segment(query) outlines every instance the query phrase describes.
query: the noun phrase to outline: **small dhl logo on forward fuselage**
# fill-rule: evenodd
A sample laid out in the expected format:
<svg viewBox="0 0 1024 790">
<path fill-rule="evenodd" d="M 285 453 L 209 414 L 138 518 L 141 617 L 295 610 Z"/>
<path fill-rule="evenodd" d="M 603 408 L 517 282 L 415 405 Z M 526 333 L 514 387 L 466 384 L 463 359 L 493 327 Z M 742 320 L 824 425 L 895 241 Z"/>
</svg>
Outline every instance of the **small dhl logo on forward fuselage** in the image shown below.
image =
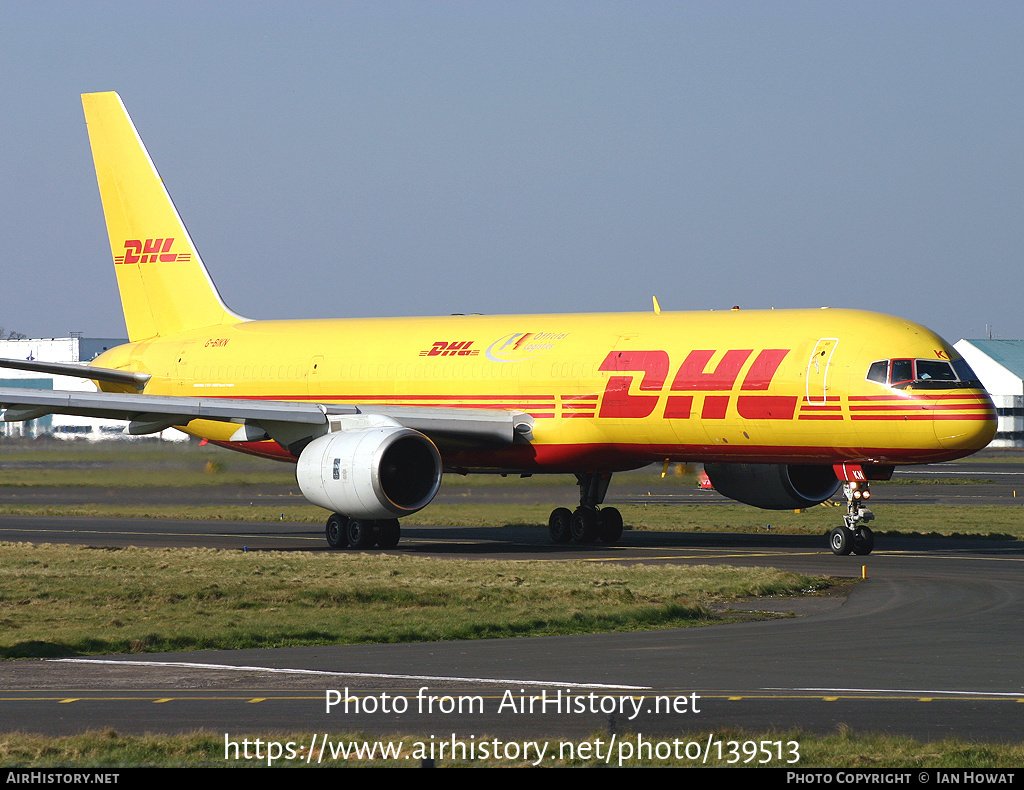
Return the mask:
<svg viewBox="0 0 1024 790">
<path fill-rule="evenodd" d="M 126 240 L 123 245 L 126 251 L 124 255 L 114 257 L 115 264 L 125 264 L 154 263 L 158 262 L 167 263 L 179 261 L 188 261 L 191 257 L 190 253 L 175 253 L 169 252 L 174 241 L 174 237 L 140 240 Z"/>
<path fill-rule="evenodd" d="M 669 354 L 663 350 L 644 351 L 611 351 L 598 370 L 622 373 L 643 373 L 639 388 L 640 394 L 630 394 L 629 389 L 634 377 L 630 375 L 609 376 L 598 416 L 610 418 L 645 418 L 653 413 L 662 395 L 670 370 Z M 687 355 L 672 380 L 662 416 L 668 419 L 687 419 L 691 417 L 694 395 L 685 393 L 701 393 L 731 391 L 739 379 L 741 371 L 753 353 L 753 349 L 727 350 L 713 371 L 706 369 L 717 350 L 693 350 Z M 739 416 L 749 419 L 793 419 L 798 401 L 798 396 L 779 396 L 743 394 L 737 396 L 736 405 Z M 775 375 L 790 349 L 766 349 L 759 352 L 750 365 L 740 385 L 741 392 L 763 392 L 768 390 Z M 732 395 L 704 395 L 700 417 L 704 419 L 725 419 Z"/>
<path fill-rule="evenodd" d="M 470 348 L 473 341 L 435 341 L 430 349 L 420 351 L 419 356 L 475 356 L 479 354 L 478 350 Z"/>
</svg>

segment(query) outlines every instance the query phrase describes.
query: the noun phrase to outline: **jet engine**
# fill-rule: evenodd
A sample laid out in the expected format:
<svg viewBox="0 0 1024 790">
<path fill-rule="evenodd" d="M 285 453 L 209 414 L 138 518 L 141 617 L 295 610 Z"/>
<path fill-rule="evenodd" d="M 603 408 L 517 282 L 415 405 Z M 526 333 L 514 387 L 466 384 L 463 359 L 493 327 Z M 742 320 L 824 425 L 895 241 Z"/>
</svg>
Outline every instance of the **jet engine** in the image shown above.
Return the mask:
<svg viewBox="0 0 1024 790">
<path fill-rule="evenodd" d="M 705 463 L 704 469 L 714 488 L 723 495 L 734 500 L 761 508 L 778 510 L 804 508 L 821 503 L 834 495 L 842 485 L 831 466 L 721 463 Z"/>
<path fill-rule="evenodd" d="M 442 472 L 442 463 L 437 449 L 429 438 L 392 420 L 378 418 L 379 425 L 340 430 L 314 439 L 302 450 L 297 461 L 296 478 L 303 495 L 312 503 L 355 519 L 392 519 L 417 512 L 432 500 L 439 488 Z"/>
</svg>

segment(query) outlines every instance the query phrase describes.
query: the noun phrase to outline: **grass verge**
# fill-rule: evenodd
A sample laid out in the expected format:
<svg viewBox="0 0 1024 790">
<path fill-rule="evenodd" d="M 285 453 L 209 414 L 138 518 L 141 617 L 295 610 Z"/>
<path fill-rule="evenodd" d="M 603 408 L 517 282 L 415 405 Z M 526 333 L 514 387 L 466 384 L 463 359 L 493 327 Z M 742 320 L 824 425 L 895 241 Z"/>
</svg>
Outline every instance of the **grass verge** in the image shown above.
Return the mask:
<svg viewBox="0 0 1024 790">
<path fill-rule="evenodd" d="M 699 625 L 718 620 L 708 607 L 712 603 L 751 596 L 790 595 L 827 588 L 828 580 L 770 569 L 699 566 L 616 566 L 579 562 L 465 561 L 348 553 L 229 552 L 206 549 L 94 549 L 56 545 L 0 544 L 0 658 L 330 644 L 406 642 L 604 632 Z"/>
<path fill-rule="evenodd" d="M 845 728 L 834 734 L 822 736 L 799 731 L 755 732 L 730 729 L 663 736 L 643 736 L 643 741 L 653 745 L 651 758 L 629 759 L 627 746 L 636 747 L 636 735 L 619 734 L 609 764 L 593 755 L 599 741 L 602 756 L 608 749 L 609 735 L 596 733 L 589 739 L 535 740 L 544 753 L 544 767 L 580 767 L 612 765 L 628 767 L 700 766 L 700 759 L 686 759 L 686 745 L 721 742 L 723 759 L 710 759 L 708 765 L 727 767 L 750 767 L 765 755 L 755 750 L 752 758 L 742 750 L 744 745 L 782 744 L 782 757 L 760 765 L 797 769 L 818 768 L 908 769 L 927 768 L 986 769 L 1024 765 L 1024 744 L 981 744 L 953 738 L 927 742 L 905 737 L 853 733 Z M 392 735 L 380 737 L 360 732 L 344 732 L 328 735 L 329 744 L 354 747 L 347 758 L 327 752 L 322 763 L 306 762 L 305 749 L 312 736 L 308 733 L 230 734 L 230 739 L 240 745 L 247 738 L 251 755 L 255 753 L 255 740 L 261 739 L 261 759 L 235 759 L 233 750 L 226 759 L 225 734 L 205 731 L 179 735 L 124 735 L 108 729 L 59 738 L 19 733 L 0 734 L 0 766 L 34 768 L 77 766 L 104 768 L 148 766 L 173 767 L 231 767 L 267 765 L 267 742 L 281 743 L 283 754 L 290 743 L 296 758 L 271 761 L 275 767 L 361 766 L 366 767 L 412 767 L 439 739 L 419 735 Z M 481 758 L 483 747 L 506 755 L 505 747 L 523 743 L 479 735 L 472 740 L 478 759 L 469 759 L 469 737 L 459 739 L 467 745 L 466 759 L 438 759 L 437 767 L 533 767 L 538 749 L 531 749 L 529 759 L 515 758 L 516 749 L 508 749 L 509 759 Z M 354 754 L 354 748 L 367 747 L 378 743 L 373 759 Z M 391 759 L 380 757 L 384 745 L 401 752 L 390 751 Z M 795 742 L 798 760 L 792 763 Z"/>
</svg>

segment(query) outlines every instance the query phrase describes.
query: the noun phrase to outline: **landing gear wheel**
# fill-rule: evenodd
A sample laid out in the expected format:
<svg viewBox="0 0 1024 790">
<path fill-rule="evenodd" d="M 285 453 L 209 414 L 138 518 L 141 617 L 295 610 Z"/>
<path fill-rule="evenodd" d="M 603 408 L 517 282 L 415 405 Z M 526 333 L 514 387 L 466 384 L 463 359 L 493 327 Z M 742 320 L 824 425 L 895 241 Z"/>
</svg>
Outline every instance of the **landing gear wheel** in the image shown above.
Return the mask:
<svg viewBox="0 0 1024 790">
<path fill-rule="evenodd" d="M 549 518 L 549 534 L 552 542 L 556 544 L 561 544 L 569 542 L 572 538 L 572 520 L 573 516 L 572 511 L 563 507 L 554 509 Z"/>
<path fill-rule="evenodd" d="M 598 510 L 604 499 L 611 477 L 611 472 L 576 472 L 575 476 L 580 489 L 580 506 L 572 513 L 566 508 L 556 508 L 549 517 L 549 533 L 553 542 L 562 543 L 572 540 L 578 543 L 591 543 L 600 538 L 611 544 L 620 537 L 622 529 L 621 515 L 613 508 L 609 508 L 607 517 Z"/>
<path fill-rule="evenodd" d="M 378 528 L 379 534 L 377 542 L 378 546 L 383 549 L 392 549 L 396 547 L 400 541 L 401 533 L 400 524 L 397 518 L 378 521 Z"/>
<path fill-rule="evenodd" d="M 853 549 L 854 537 L 852 530 L 844 526 L 840 526 L 833 529 L 829 536 L 829 544 L 833 553 L 837 555 L 849 555 Z"/>
<path fill-rule="evenodd" d="M 873 551 L 874 545 L 874 536 L 872 530 L 866 526 L 863 525 L 856 528 L 853 533 L 853 553 L 857 555 L 868 555 Z"/>
<path fill-rule="evenodd" d="M 832 531 L 830 535 L 830 546 L 835 554 L 848 554 L 852 551 L 855 555 L 869 555 L 874 549 L 874 536 L 872 530 L 865 525 L 876 517 L 865 504 L 870 497 L 870 483 L 866 480 L 853 480 L 843 483 L 843 493 L 847 500 L 847 511 L 844 517 L 845 526 Z M 843 529 L 845 534 L 838 534 L 839 529 Z"/>
<path fill-rule="evenodd" d="M 579 543 L 592 543 L 597 539 L 599 530 L 598 516 L 597 511 L 586 508 L 580 507 L 572 514 L 571 527 L 572 538 Z"/>
<path fill-rule="evenodd" d="M 615 507 L 607 507 L 600 510 L 598 514 L 599 520 L 599 539 L 604 543 L 610 545 L 615 545 L 621 537 L 623 530 L 623 521 L 620 513 Z"/>
<path fill-rule="evenodd" d="M 328 545 L 334 549 L 343 548 L 347 548 L 349 544 L 349 540 L 347 530 L 348 522 L 348 518 L 338 513 L 334 513 L 328 518 L 326 526 L 326 537 Z"/>
<path fill-rule="evenodd" d="M 359 549 L 371 548 L 376 542 L 377 538 L 375 530 L 374 520 L 350 519 L 347 526 L 347 530 L 348 542 L 351 547 Z"/>
</svg>

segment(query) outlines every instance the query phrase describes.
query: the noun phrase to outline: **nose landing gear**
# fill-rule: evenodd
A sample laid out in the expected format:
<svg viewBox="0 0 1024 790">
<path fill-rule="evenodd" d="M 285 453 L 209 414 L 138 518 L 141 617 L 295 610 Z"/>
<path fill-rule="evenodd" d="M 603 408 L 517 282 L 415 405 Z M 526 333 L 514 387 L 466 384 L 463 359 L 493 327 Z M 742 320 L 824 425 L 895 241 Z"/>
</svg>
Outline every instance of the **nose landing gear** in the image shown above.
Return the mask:
<svg viewBox="0 0 1024 790">
<path fill-rule="evenodd" d="M 872 511 L 865 506 L 865 502 L 870 496 L 870 487 L 868 482 L 852 481 L 843 484 L 843 490 L 847 500 L 847 511 L 844 517 L 844 525 L 834 528 L 829 535 L 829 546 L 835 555 L 847 555 L 852 553 L 859 555 L 869 555 L 874 547 L 874 536 L 872 531 L 866 524 L 875 519 Z"/>
</svg>

